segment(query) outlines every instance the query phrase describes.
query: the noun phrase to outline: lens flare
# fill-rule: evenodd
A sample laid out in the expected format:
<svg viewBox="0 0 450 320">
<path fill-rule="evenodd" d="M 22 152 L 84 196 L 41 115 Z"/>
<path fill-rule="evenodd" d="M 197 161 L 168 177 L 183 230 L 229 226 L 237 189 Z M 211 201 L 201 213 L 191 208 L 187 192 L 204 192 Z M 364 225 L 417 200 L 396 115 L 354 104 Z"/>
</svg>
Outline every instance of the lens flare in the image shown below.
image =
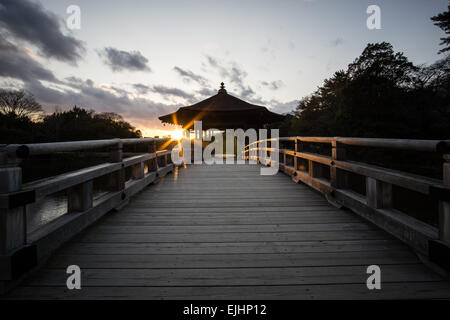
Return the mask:
<svg viewBox="0 0 450 320">
<path fill-rule="evenodd" d="M 183 131 L 181 130 L 178 130 L 171 132 L 171 136 L 173 140 L 181 140 L 183 137 Z"/>
</svg>

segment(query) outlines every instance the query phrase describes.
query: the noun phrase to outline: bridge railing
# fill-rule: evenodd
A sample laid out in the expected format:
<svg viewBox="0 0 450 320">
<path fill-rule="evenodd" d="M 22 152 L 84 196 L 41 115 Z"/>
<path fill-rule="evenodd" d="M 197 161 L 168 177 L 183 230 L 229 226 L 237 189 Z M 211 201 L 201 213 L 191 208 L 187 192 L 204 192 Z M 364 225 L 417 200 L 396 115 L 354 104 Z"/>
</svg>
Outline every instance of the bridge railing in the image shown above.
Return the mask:
<svg viewBox="0 0 450 320">
<path fill-rule="evenodd" d="M 450 140 L 417 140 L 328 137 L 288 137 L 278 139 L 280 145 L 287 144 L 293 144 L 293 148 L 281 148 L 275 149 L 270 146 L 272 139 L 254 142 L 246 147 L 247 160 L 250 155 L 260 161 L 260 150 L 265 148 L 268 155 L 272 152 L 279 152 L 279 165 L 281 170 L 292 177 L 295 182 L 301 181 L 322 193 L 333 203 L 347 207 L 366 218 L 411 246 L 420 253 L 430 256 L 439 256 L 444 252 L 447 256 L 447 263 L 449 263 L 450 251 L 447 251 L 450 243 Z M 346 155 L 346 146 L 375 147 L 424 152 L 433 152 L 442 154 L 444 159 L 442 180 L 430 178 L 360 162 L 349 160 Z M 397 186 L 420 193 L 431 199 L 439 201 L 439 215 L 438 228 L 414 218 L 407 214 L 393 207 L 393 186 Z M 349 177 L 352 173 L 365 177 L 365 195 L 352 191 L 349 187 Z M 303 147 L 304 143 L 315 143 L 331 145 L 331 156 L 304 151 Z M 265 142 L 266 146 L 261 146 L 261 142 Z"/>
<path fill-rule="evenodd" d="M 56 248 L 109 211 L 119 208 L 128 202 L 129 198 L 148 185 L 174 169 L 174 165 L 171 158 L 171 150 L 156 151 L 156 142 L 167 142 L 167 139 L 142 138 L 144 139 L 118 139 L 14 145 L 0 145 L 0 287 L 9 281 L 16 279 L 49 256 Z M 27 183 L 22 183 L 22 171 L 19 166 L 21 159 L 34 155 L 52 154 L 58 152 L 84 151 L 105 148 L 109 150 L 109 162 Z M 65 191 L 67 203 L 66 213 L 46 223 L 35 230 L 30 231 L 26 218 L 40 213 L 35 211 L 36 204 L 44 198 Z M 123 146 L 145 144 L 147 152 L 123 159 Z M 103 177 L 106 191 L 99 197 L 94 199 L 93 180 Z M 130 181 L 125 181 L 125 170 L 131 170 L 131 177 Z"/>
</svg>

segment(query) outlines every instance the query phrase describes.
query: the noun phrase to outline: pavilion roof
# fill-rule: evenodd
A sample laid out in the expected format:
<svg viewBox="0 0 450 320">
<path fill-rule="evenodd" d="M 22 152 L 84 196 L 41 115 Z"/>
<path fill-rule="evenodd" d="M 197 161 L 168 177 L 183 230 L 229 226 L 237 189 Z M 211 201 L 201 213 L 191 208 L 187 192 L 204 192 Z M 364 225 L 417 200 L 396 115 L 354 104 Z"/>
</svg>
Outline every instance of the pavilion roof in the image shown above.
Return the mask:
<svg viewBox="0 0 450 320">
<path fill-rule="evenodd" d="M 241 128 L 259 128 L 266 124 L 281 121 L 285 116 L 269 111 L 266 107 L 252 104 L 228 94 L 222 81 L 221 87 L 216 95 L 189 106 L 179 108 L 176 112 L 158 117 L 162 122 L 181 125 L 187 129 L 192 128 L 194 120 L 202 120 L 203 129 L 216 128 L 214 129 Z"/>
</svg>

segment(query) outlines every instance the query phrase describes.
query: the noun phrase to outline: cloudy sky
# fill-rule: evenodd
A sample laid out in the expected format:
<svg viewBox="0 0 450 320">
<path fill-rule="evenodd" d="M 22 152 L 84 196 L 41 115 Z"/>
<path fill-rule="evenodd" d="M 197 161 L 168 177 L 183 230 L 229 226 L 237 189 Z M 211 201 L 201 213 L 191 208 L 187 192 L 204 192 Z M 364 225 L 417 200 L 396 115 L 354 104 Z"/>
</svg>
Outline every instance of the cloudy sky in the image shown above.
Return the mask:
<svg viewBox="0 0 450 320">
<path fill-rule="evenodd" d="M 337 70 L 343 69 L 358 56 L 369 42 L 387 41 L 393 44 L 395 50 L 404 52 L 409 59 L 417 64 L 428 64 L 438 59 L 439 39 L 444 33 L 432 24 L 430 17 L 447 9 L 448 0 L 270 0 L 189 0 L 184 1 L 114 0 L 0 0 L 0 87 L 5 88 L 23 88 L 34 94 L 47 111 L 70 108 L 74 104 L 99 111 L 117 112 L 144 132 L 145 136 L 161 135 L 176 128 L 162 125 L 156 117 L 176 110 L 179 106 L 190 105 L 216 93 L 223 80 L 229 93 L 253 103 L 268 106 L 272 111 L 283 113 L 291 111 L 299 99 L 311 93 Z M 369 30 L 366 25 L 367 16 L 366 10 L 369 5 L 378 5 L 381 10 L 381 30 Z M 71 4 L 80 7 L 80 29 L 71 30 L 67 26 L 67 9 Z"/>
</svg>

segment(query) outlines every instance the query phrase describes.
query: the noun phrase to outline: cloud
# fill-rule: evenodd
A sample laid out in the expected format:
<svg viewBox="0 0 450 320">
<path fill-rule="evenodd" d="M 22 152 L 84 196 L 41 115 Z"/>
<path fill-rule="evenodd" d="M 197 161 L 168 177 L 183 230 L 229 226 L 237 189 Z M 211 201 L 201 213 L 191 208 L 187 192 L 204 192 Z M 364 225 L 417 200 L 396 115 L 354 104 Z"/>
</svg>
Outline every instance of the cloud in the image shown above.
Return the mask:
<svg viewBox="0 0 450 320">
<path fill-rule="evenodd" d="M 43 80 L 53 82 L 58 82 L 53 73 L 49 70 L 45 68 L 37 61 L 32 58 L 27 50 L 16 45 L 8 41 L 0 35 L 0 76 L 7 78 L 12 78 L 21 80 L 25 82 L 36 80 Z"/>
<path fill-rule="evenodd" d="M 276 46 L 273 41 L 273 40 L 269 38 L 266 42 L 260 49 L 260 51 L 264 54 L 269 56 L 271 58 L 269 59 L 275 60 L 276 58 Z M 292 50 L 296 47 L 295 46 L 291 40 L 288 44 L 291 50 Z M 290 46 L 294 45 L 293 46 L 293 47 Z"/>
<path fill-rule="evenodd" d="M 268 107 L 275 112 L 282 113 L 287 113 L 293 111 L 298 104 L 298 100 L 294 100 L 286 102 L 282 102 L 276 99 L 266 100 L 259 96 L 248 83 L 246 83 L 247 72 L 243 68 L 239 67 L 237 63 L 233 61 L 226 63 L 222 62 L 211 56 L 206 56 L 207 64 L 212 68 L 219 72 L 219 73 L 224 79 L 229 81 L 237 87 L 238 92 L 236 92 L 236 96 L 250 103 Z M 270 82 L 262 81 L 261 84 L 273 90 L 277 90 L 284 86 L 284 83 L 280 80 Z M 204 95 L 211 95 L 211 93 L 207 90 L 203 90 Z"/>
<path fill-rule="evenodd" d="M 344 42 L 343 38 L 339 37 L 335 39 L 331 42 L 332 46 L 336 47 L 343 44 Z"/>
<path fill-rule="evenodd" d="M 176 65 L 173 69 L 182 77 L 182 79 L 186 81 L 186 82 L 190 82 L 192 81 L 196 82 L 201 85 L 207 85 L 208 83 L 208 81 L 203 77 L 192 72 L 193 71 L 183 69 L 177 66 Z"/>
<path fill-rule="evenodd" d="M 70 108 L 75 105 L 86 108 L 93 109 L 98 112 L 115 112 L 121 115 L 128 121 L 135 125 L 139 125 L 143 127 L 152 127 L 162 126 L 157 117 L 174 111 L 181 106 L 180 104 L 166 103 L 159 103 L 147 98 L 139 98 L 135 97 L 129 92 L 124 89 L 120 89 L 106 86 L 98 86 L 93 80 L 89 79 L 84 80 L 76 77 L 68 77 L 64 83 L 65 87 L 57 89 L 42 85 L 39 81 L 29 81 L 24 84 L 24 89 L 33 94 L 39 102 L 43 105 L 45 110 L 50 111 L 52 107 L 57 106 L 62 110 Z"/>
<path fill-rule="evenodd" d="M 299 102 L 299 100 L 294 100 L 286 102 L 281 102 L 275 99 L 272 99 L 272 100 L 265 102 L 265 105 L 270 107 L 272 111 L 277 113 L 284 114 L 292 112 L 298 106 Z"/>
<path fill-rule="evenodd" d="M 135 83 L 137 84 L 133 84 L 133 88 L 140 94 L 144 94 L 148 93 L 151 89 L 149 86 L 139 83 Z"/>
<path fill-rule="evenodd" d="M 288 43 L 288 47 L 291 51 L 295 50 L 296 46 L 294 42 L 293 41 L 289 41 Z"/>
<path fill-rule="evenodd" d="M 272 82 L 262 81 L 261 84 L 266 87 L 267 87 L 272 90 L 277 90 L 284 86 L 284 84 L 282 80 L 279 80 L 275 81 L 270 81 Z"/>
<path fill-rule="evenodd" d="M 195 102 L 195 96 L 192 94 L 186 92 L 186 91 L 177 88 L 162 86 L 164 85 L 156 85 L 158 86 L 153 86 L 151 90 L 154 92 L 159 94 L 163 96 L 167 96 L 178 97 L 183 98 L 190 102 Z"/>
<path fill-rule="evenodd" d="M 204 97 L 207 96 L 207 97 L 212 96 L 218 93 L 218 90 L 216 90 L 209 88 L 201 88 L 201 89 L 197 91 L 197 93 Z"/>
<path fill-rule="evenodd" d="M 81 58 L 85 50 L 83 42 L 69 35 L 64 35 L 61 30 L 59 18 L 51 12 L 45 10 L 39 3 L 35 3 L 27 0 L 2 0 L 0 4 L 0 27 L 15 37 L 26 41 L 36 46 L 43 56 L 55 58 L 59 60 L 76 64 L 77 60 Z"/>
<path fill-rule="evenodd" d="M 218 71 L 223 78 L 224 82 L 228 81 L 232 84 L 236 86 L 240 92 L 239 93 L 242 97 L 247 97 L 255 93 L 249 86 L 244 83 L 247 76 L 247 72 L 240 67 L 236 62 L 232 61 L 228 63 L 219 62 L 217 59 L 210 56 L 206 56 L 209 66 Z"/>
<path fill-rule="evenodd" d="M 142 55 L 139 51 L 132 51 L 128 52 L 110 47 L 105 47 L 104 49 L 99 51 L 98 54 L 103 60 L 106 65 L 110 66 L 113 71 L 121 71 L 125 70 L 134 71 L 145 71 L 149 72 L 152 70 L 147 66 L 148 59 Z"/>
</svg>

